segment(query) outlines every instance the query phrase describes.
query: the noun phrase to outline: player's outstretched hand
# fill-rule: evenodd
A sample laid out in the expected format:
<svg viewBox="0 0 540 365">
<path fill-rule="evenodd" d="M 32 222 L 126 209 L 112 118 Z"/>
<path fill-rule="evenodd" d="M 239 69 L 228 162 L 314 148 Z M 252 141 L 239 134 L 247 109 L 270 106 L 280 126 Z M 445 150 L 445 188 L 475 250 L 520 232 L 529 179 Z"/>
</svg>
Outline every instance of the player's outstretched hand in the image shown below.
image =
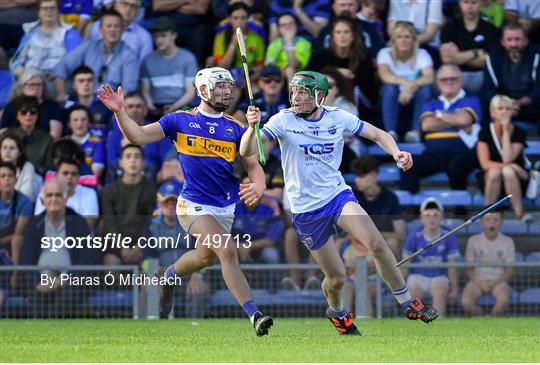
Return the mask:
<svg viewBox="0 0 540 365">
<path fill-rule="evenodd" d="M 411 154 L 405 151 L 400 151 L 393 156 L 399 168 L 405 171 L 409 170 L 413 165 L 413 160 Z"/>
<path fill-rule="evenodd" d="M 115 93 L 109 84 L 105 84 L 107 85 L 102 85 L 102 87 L 98 89 L 98 98 L 111 112 L 115 113 L 121 110 L 124 106 L 124 99 L 122 89 L 120 85 Z"/>
<path fill-rule="evenodd" d="M 250 106 L 249 106 L 247 111 L 246 116 L 249 126 L 249 127 L 254 128 L 255 124 L 260 123 L 261 119 L 261 116 L 260 111 L 258 107 Z"/>
<path fill-rule="evenodd" d="M 258 201 L 262 195 L 265 189 L 264 184 L 247 183 L 249 184 L 240 184 L 240 193 L 239 191 L 240 200 L 248 206 L 252 205 Z"/>
</svg>

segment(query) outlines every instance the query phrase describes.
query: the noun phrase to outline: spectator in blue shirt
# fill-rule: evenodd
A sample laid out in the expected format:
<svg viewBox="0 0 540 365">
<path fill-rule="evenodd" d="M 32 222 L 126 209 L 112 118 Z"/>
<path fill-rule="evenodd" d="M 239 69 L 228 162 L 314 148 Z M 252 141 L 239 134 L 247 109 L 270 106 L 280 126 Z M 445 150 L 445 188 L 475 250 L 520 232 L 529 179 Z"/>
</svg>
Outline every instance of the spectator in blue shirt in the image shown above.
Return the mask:
<svg viewBox="0 0 540 365">
<path fill-rule="evenodd" d="M 116 89 L 119 85 L 127 92 L 134 91 L 138 88 L 139 76 L 139 66 L 136 53 L 121 40 L 123 23 L 123 17 L 115 10 L 108 10 L 100 16 L 101 25 L 100 29 L 103 39 L 99 40 L 89 40 L 64 56 L 54 69 L 56 92 L 57 100 L 63 104 L 66 100 L 66 91 L 65 82 L 71 75 L 76 68 L 83 64 L 89 66 L 97 77 L 97 83 L 102 84 L 109 84 Z"/>
<path fill-rule="evenodd" d="M 446 316 L 446 301 L 456 301 L 458 285 L 458 274 L 456 268 L 445 268 L 424 267 L 420 268 L 411 268 L 407 277 L 407 284 L 413 296 L 421 299 L 426 293 L 431 295 L 434 307 L 438 310 L 441 317 Z M 450 231 L 448 227 L 442 225 L 444 209 L 441 203 L 434 198 L 428 198 L 421 204 L 420 211 L 421 227 L 410 233 L 403 249 L 403 257 L 409 256 L 437 238 Z M 432 264 L 456 262 L 460 255 L 457 241 L 455 236 L 449 236 L 425 252 L 413 259 L 412 263 Z"/>
</svg>

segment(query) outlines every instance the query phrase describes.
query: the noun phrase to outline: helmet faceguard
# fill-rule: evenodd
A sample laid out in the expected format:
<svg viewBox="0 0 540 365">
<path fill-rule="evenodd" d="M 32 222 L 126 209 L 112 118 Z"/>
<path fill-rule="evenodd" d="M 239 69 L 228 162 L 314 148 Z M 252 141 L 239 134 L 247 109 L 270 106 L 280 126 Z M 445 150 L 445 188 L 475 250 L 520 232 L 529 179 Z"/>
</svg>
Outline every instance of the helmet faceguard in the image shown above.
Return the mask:
<svg viewBox="0 0 540 365">
<path fill-rule="evenodd" d="M 229 71 L 220 67 L 204 68 L 198 72 L 195 78 L 195 86 L 199 97 L 213 109 L 219 112 L 222 112 L 229 108 L 234 98 L 234 90 L 235 83 L 234 79 Z M 225 91 L 223 88 L 220 94 L 216 96 L 215 91 L 218 85 L 223 83 L 229 85 L 231 89 L 226 101 L 224 101 L 224 95 Z M 205 86 L 208 96 L 203 94 L 202 86 Z"/>
<path fill-rule="evenodd" d="M 328 94 L 328 82 L 327 77 L 317 72 L 309 71 L 297 72 L 289 83 L 289 101 L 298 117 L 305 118 L 310 116 L 323 105 L 325 99 Z M 293 98 L 293 90 L 305 90 L 309 97 L 306 96 L 304 99 L 299 102 Z M 304 106 L 309 104 L 313 105 L 312 109 L 307 111 L 304 110 Z M 323 98 L 319 100 L 320 91 L 323 93 Z"/>
</svg>

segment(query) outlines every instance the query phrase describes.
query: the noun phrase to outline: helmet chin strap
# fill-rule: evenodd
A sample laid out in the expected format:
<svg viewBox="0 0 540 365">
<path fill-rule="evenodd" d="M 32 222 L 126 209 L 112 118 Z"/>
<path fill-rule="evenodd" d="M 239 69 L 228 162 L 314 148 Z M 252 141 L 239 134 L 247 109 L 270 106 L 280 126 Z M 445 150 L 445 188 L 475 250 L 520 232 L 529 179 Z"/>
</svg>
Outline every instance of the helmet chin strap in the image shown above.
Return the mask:
<svg viewBox="0 0 540 365">
<path fill-rule="evenodd" d="M 206 102 L 211 108 L 220 113 L 225 111 L 228 107 L 228 106 L 222 103 L 211 103 L 210 101 L 206 101 Z"/>
<path fill-rule="evenodd" d="M 304 119 L 308 118 L 314 114 L 323 104 L 326 97 L 323 97 L 322 101 L 321 99 L 321 103 L 318 103 L 317 99 L 315 99 L 315 106 L 311 111 L 300 113 L 296 113 L 297 116 Z"/>
</svg>

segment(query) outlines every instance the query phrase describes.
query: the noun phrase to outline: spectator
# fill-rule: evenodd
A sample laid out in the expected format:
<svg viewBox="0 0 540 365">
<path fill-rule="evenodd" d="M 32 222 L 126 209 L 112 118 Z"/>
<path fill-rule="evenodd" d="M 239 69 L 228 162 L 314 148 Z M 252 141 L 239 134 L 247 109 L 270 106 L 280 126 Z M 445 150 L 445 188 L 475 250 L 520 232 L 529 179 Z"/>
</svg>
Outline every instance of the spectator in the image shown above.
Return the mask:
<svg viewBox="0 0 540 365">
<path fill-rule="evenodd" d="M 163 17 L 156 20 L 151 29 L 157 49 L 151 53 L 143 60 L 141 70 L 142 93 L 145 99 L 151 114 L 157 119 L 164 113 L 168 113 L 189 105 L 195 97 L 194 77 L 198 70 L 198 66 L 195 57 L 190 51 L 176 46 L 175 42 L 177 37 L 176 26 L 169 18 Z"/>
<path fill-rule="evenodd" d="M 76 162 L 68 159 L 63 159 L 57 165 L 56 177 L 67 187 L 67 206 L 85 219 L 90 230 L 93 230 L 99 217 L 99 209 L 98 196 L 95 190 L 81 185 L 78 182 L 80 176 L 79 169 Z M 35 207 L 34 214 L 39 215 L 45 208 L 42 202 L 38 200 Z"/>
<path fill-rule="evenodd" d="M 298 20 L 291 14 L 284 13 L 278 16 L 277 21 L 279 36 L 269 44 L 266 54 L 265 64 L 276 64 L 285 74 L 287 79 L 291 79 L 295 72 L 304 70 L 308 64 L 311 56 L 311 43 L 304 38 L 297 35 L 298 31 Z"/>
<path fill-rule="evenodd" d="M 210 0 L 182 0 L 182 2 L 166 0 L 152 0 L 152 9 L 156 17 L 167 16 L 171 18 L 175 23 L 177 27 L 178 38 L 177 42 L 181 46 L 188 48 L 197 57 L 197 64 L 204 65 L 208 56 L 211 54 L 212 50 L 209 40 L 213 38 L 214 32 L 209 10 Z"/>
<path fill-rule="evenodd" d="M 53 142 L 51 157 L 52 155 L 52 165 L 49 166 L 45 174 L 45 180 L 53 179 L 56 175 L 56 168 L 62 160 L 72 160 L 76 162 L 79 168 L 79 175 L 78 183 L 92 188 L 96 188 L 98 184 L 97 176 L 93 173 L 90 167 L 86 163 L 85 153 L 79 145 L 79 144 L 70 138 L 63 138 Z"/>
<path fill-rule="evenodd" d="M 419 46 L 426 48 L 434 60 L 437 61 L 438 55 L 438 49 L 440 42 L 439 35 L 439 31 L 443 22 L 442 0 L 423 1 L 407 0 L 390 0 L 389 7 L 389 12 L 387 20 L 387 31 L 391 38 L 396 25 L 401 21 L 410 22 L 417 36 Z"/>
<path fill-rule="evenodd" d="M 15 77 L 19 77 L 23 73 L 26 68 L 38 69 L 49 81 L 52 81 L 52 73 L 55 66 L 65 54 L 71 51 L 81 44 L 83 40 L 80 34 L 76 29 L 69 25 L 60 21 L 59 4 L 60 0 L 37 0 L 38 16 L 38 20 L 34 22 L 22 24 L 25 34 L 21 41 L 17 50 L 11 59 L 10 64 L 11 71 Z"/>
<path fill-rule="evenodd" d="M 112 120 L 113 114 L 97 99 L 96 86 L 94 74 L 91 68 L 85 65 L 81 65 L 75 69 L 71 77 L 72 82 L 73 94 L 65 104 L 66 109 L 76 105 L 80 105 L 84 106 L 90 110 L 93 117 L 90 123 L 91 134 L 104 139 L 108 130 L 112 129 Z"/>
<path fill-rule="evenodd" d="M 248 27 L 252 26 L 254 31 L 262 32 L 261 36 L 266 39 L 264 25 L 262 22 L 265 18 L 265 14 L 267 14 L 267 1 L 263 0 L 230 0 L 226 1 L 220 0 L 212 0 L 212 12 L 217 19 L 224 19 L 228 16 L 229 6 L 237 2 L 242 2 L 246 4 L 249 8 L 252 15 L 248 22 Z"/>
<path fill-rule="evenodd" d="M 122 16 L 123 22 L 123 29 L 121 37 L 124 44 L 132 49 L 136 54 L 137 59 L 140 65 L 143 60 L 153 49 L 152 38 L 149 32 L 138 23 L 135 19 L 141 4 L 141 0 L 116 0 L 113 8 Z M 103 35 L 101 31 L 101 20 L 93 23 L 89 39 L 91 41 L 96 41 L 102 39 Z"/>
<path fill-rule="evenodd" d="M 531 41 L 535 43 L 540 43 L 540 4 L 536 1 L 534 1 L 504 0 L 504 18 L 506 22 L 513 23 L 520 23 L 524 29 L 526 34 Z"/>
<path fill-rule="evenodd" d="M 106 166 L 106 156 L 105 145 L 101 138 L 91 135 L 89 127 L 90 123 L 93 119 L 92 114 L 89 109 L 82 105 L 77 105 L 70 108 L 67 113 L 68 115 L 68 126 L 71 131 L 70 138 L 76 142 L 84 152 L 86 164 L 90 167 L 94 175 L 99 179 L 102 175 Z"/>
<path fill-rule="evenodd" d="M 450 268 L 424 267 L 420 268 L 411 268 L 407 277 L 407 284 L 414 298 L 422 298 L 425 294 L 429 293 L 432 299 L 433 305 L 439 312 L 441 317 L 446 317 L 446 301 L 453 302 L 457 299 L 458 279 L 458 273 L 456 267 Z M 420 218 L 422 226 L 415 231 L 411 232 L 403 248 L 403 257 L 409 256 L 437 238 L 449 232 L 449 228 L 442 225 L 444 210 L 442 204 L 434 198 L 427 198 L 420 206 Z M 443 263 L 456 263 L 460 256 L 459 249 L 456 237 L 452 235 L 446 238 L 433 247 L 413 259 L 412 263 L 434 264 Z"/>
<path fill-rule="evenodd" d="M 501 44 L 490 52 L 484 71 L 483 93 L 485 106 L 489 104 L 492 97 L 498 94 L 506 95 L 513 99 L 513 114 L 517 119 L 537 123 L 540 132 L 540 65 L 538 61 L 540 54 L 539 48 L 535 45 L 530 44 L 522 26 L 517 24 L 508 24 L 503 26 Z"/>
<path fill-rule="evenodd" d="M 463 75 L 456 65 L 449 64 L 441 66 L 437 73 L 437 85 L 441 93 L 437 99 L 433 99 L 423 107 L 422 114 L 420 118 L 423 132 L 425 133 L 425 151 L 420 155 L 415 157 L 413 167 L 405 173 L 401 172 L 401 188 L 416 194 L 419 190 L 420 178 L 440 172 L 447 172 L 450 188 L 458 190 L 467 190 L 468 175 L 479 167 L 474 148 L 478 139 L 482 117 L 480 103 L 476 96 L 468 97 L 463 89 Z"/>
<path fill-rule="evenodd" d="M 359 4 L 357 0 L 334 0 L 332 4 L 332 10 L 334 17 L 339 16 L 345 16 L 354 17 L 356 13 L 356 20 L 361 41 L 366 49 L 371 59 L 375 59 L 379 50 L 383 47 L 383 39 L 380 35 L 376 27 L 369 21 L 365 20 L 363 16 L 358 11 Z M 325 48 L 330 48 L 330 25 L 326 25 L 319 33 L 316 44 L 316 51 Z"/>
<path fill-rule="evenodd" d="M 0 250 L 5 249 L 10 255 L 11 259 L 14 264 L 19 264 L 20 252 L 23 242 L 23 233 L 29 220 L 32 215 L 32 203 L 29 197 L 19 192 L 15 189 L 16 179 L 16 169 L 14 165 L 8 162 L 0 162 Z"/>
<path fill-rule="evenodd" d="M 43 243 L 42 238 L 57 239 L 63 239 L 70 237 L 75 239 L 87 237 L 90 231 L 84 219 L 66 207 L 67 189 L 63 183 L 57 179 L 52 179 L 43 184 L 40 197 L 45 208 L 45 212 L 31 218 L 24 233 L 24 241 L 21 252 L 20 265 L 54 266 L 58 270 L 51 270 L 41 271 L 51 277 L 59 275 L 60 270 L 64 271 L 73 265 L 95 265 L 100 263 L 100 253 L 99 249 L 76 246 L 72 248 L 64 246 L 58 249 L 52 247 L 50 240 L 49 247 Z M 40 272 L 25 272 L 22 288 L 29 288 L 30 311 L 36 316 L 47 314 L 57 317 L 63 317 L 71 315 L 78 305 L 84 302 L 85 298 L 84 291 L 80 290 L 75 286 L 61 286 L 58 279 L 52 288 L 48 285 L 42 285 L 39 276 Z M 89 273 L 85 275 L 93 275 Z"/>
<path fill-rule="evenodd" d="M 405 127 L 408 131 L 405 135 L 405 142 L 420 142 L 420 118 L 423 105 L 431 98 L 430 86 L 434 78 L 433 62 L 429 54 L 423 49 L 418 49 L 418 38 L 412 23 L 399 21 L 392 26 L 390 46 L 381 50 L 377 56 L 378 73 L 383 83 L 381 94 L 381 101 L 382 115 L 385 129 L 398 141 L 398 130 Z M 405 107 L 412 108 L 412 124 L 411 128 L 401 125 Z"/>
<path fill-rule="evenodd" d="M 385 38 L 385 24 L 381 21 L 379 17 L 384 12 L 386 4 L 383 2 L 376 0 L 360 0 L 361 8 L 357 15 L 358 20 L 371 24 L 375 27 L 381 38 Z"/>
<path fill-rule="evenodd" d="M 368 55 L 360 37 L 355 20 L 347 15 L 334 17 L 331 22 L 331 33 L 330 48 L 317 51 L 312 56 L 309 69 L 317 71 L 321 71 L 324 67 L 329 66 L 336 67 L 346 80 L 346 85 L 342 92 L 347 93 L 353 93 L 354 88 L 358 88 L 362 94 L 360 106 L 361 115 L 366 111 L 363 109 L 373 108 L 376 103 L 379 88 L 375 81 L 375 72 L 371 58 Z"/>
<path fill-rule="evenodd" d="M 466 312 L 470 315 L 482 315 L 483 311 L 475 302 L 484 294 L 491 294 L 495 299 L 495 304 L 491 311 L 492 316 L 502 316 L 509 303 L 511 289 L 509 282 L 513 273 L 513 266 L 504 267 L 498 266 L 482 266 L 467 269 L 469 281 L 465 286 L 462 293 L 461 302 Z M 487 213 L 480 221 L 484 231 L 469 238 L 466 248 L 465 261 L 470 263 L 487 264 L 515 264 L 515 244 L 512 238 L 500 233 L 500 228 L 502 224 L 502 210 Z"/>
<path fill-rule="evenodd" d="M 101 232 L 104 237 L 108 233 L 121 234 L 125 237 L 131 237 L 134 246 L 130 248 L 114 249 L 109 249 L 104 256 L 104 264 L 138 264 L 141 257 L 141 246 L 135 246 L 137 239 L 143 235 L 143 229 L 147 226 L 155 204 L 156 192 L 154 188 L 143 175 L 144 162 L 143 149 L 139 146 L 128 144 L 122 148 L 119 164 L 123 171 L 122 177 L 103 189 L 101 202 L 103 215 Z"/>
<path fill-rule="evenodd" d="M 460 66 L 463 73 L 464 81 L 464 90 L 469 94 L 476 95 L 480 95 L 483 81 L 483 70 L 488 52 L 496 43 L 499 36 L 497 28 L 485 20 L 480 17 L 480 8 L 481 0 L 459 0 L 459 7 L 462 17 L 446 24 L 442 30 L 441 37 L 440 56 L 443 63 L 451 63 Z"/>
<path fill-rule="evenodd" d="M 524 130 L 511 123 L 512 105 L 512 100 L 506 96 L 497 95 L 492 98 L 490 105 L 490 111 L 492 123 L 483 127 L 479 135 L 476 151 L 480 165 L 483 171 L 479 176 L 479 188 L 484 192 L 485 206 L 491 205 L 498 200 L 503 191 L 507 194 L 512 194 L 511 205 L 516 217 L 528 221 L 533 218 L 529 215 L 524 215 L 522 199 L 524 190 L 527 186 L 528 174 L 523 152 L 526 145 L 526 135 Z"/>
<path fill-rule="evenodd" d="M 247 23 L 249 16 L 249 7 L 242 2 L 238 2 L 229 6 L 229 20 L 227 26 L 221 26 L 219 31 L 214 38 L 213 49 L 213 58 L 217 66 L 225 68 L 243 68 L 236 34 L 236 28 L 241 28 L 244 35 L 246 48 L 247 52 L 246 56 L 249 69 L 251 70 L 260 68 L 264 64 L 265 48 L 264 41 L 261 36 L 247 27 Z"/>
<path fill-rule="evenodd" d="M 53 141 L 50 135 L 42 130 L 36 127 L 39 117 L 39 102 L 37 98 L 32 96 L 20 96 L 14 103 L 14 110 L 18 126 L 8 128 L 7 132 L 14 135 L 20 139 L 25 148 L 25 152 L 28 159 L 35 167 L 39 172 L 43 172 L 49 163 L 51 156 L 51 150 Z"/>
<path fill-rule="evenodd" d="M 65 120 L 65 114 L 60 105 L 54 101 L 49 99 L 45 87 L 45 79 L 43 75 L 36 70 L 30 69 L 26 69 L 24 73 L 20 76 L 11 93 L 10 101 L 5 107 L 0 126 L 1 130 L 15 125 L 16 115 L 14 111 L 14 100 L 21 96 L 37 97 L 39 104 L 39 118 L 37 128 L 51 134 L 52 139 L 57 139 L 62 135 L 63 127 Z"/>
<path fill-rule="evenodd" d="M 143 251 L 143 258 L 157 258 L 159 261 L 159 265 L 171 265 L 181 256 L 186 252 L 194 248 L 195 242 L 189 239 L 187 234 L 180 225 L 176 213 L 176 207 L 177 199 L 181 192 L 182 185 L 174 180 L 170 180 L 165 182 L 161 185 L 157 194 L 157 199 L 159 206 L 159 214 L 152 219 L 149 226 L 149 237 L 170 238 L 175 242 L 180 243 L 178 248 L 176 244 L 166 245 L 160 245 L 154 248 L 145 247 Z M 185 292 L 186 300 L 184 305 L 185 311 L 185 316 L 189 318 L 200 318 L 205 315 L 209 289 L 207 283 L 204 281 L 202 273 L 192 273 L 189 278 Z"/>
<path fill-rule="evenodd" d="M 6 133 L 3 133 L 0 137 L 0 162 L 12 163 L 16 169 L 16 180 L 15 189 L 29 197 L 33 202 L 35 199 L 37 194 L 36 187 L 36 181 L 40 180 L 36 174 L 35 168 L 31 162 L 27 160 L 23 144 L 22 144 L 20 139 L 14 135 Z"/>
<path fill-rule="evenodd" d="M 495 0 L 482 0 L 482 4 L 480 9 L 482 17 L 499 29 L 503 22 L 503 7 L 500 2 L 501 1 Z"/>
<path fill-rule="evenodd" d="M 404 239 L 406 234 L 405 223 L 402 214 L 402 209 L 395 193 L 389 189 L 380 185 L 378 179 L 379 164 L 376 158 L 368 155 L 364 155 L 352 161 L 351 169 L 355 175 L 355 180 L 353 193 L 367 213 L 373 219 L 374 223 L 396 256 L 400 253 L 400 244 Z"/>
<path fill-rule="evenodd" d="M 80 34 L 85 35 L 87 27 L 91 24 L 91 20 L 93 13 L 94 0 L 72 0 L 70 1 L 60 1 L 60 17 L 61 21 L 67 24 L 71 25 L 78 30 Z"/>
<path fill-rule="evenodd" d="M 249 206 L 246 205 L 242 202 L 236 204 L 235 217 L 232 229 L 233 235 L 238 235 L 240 246 L 238 250 L 239 257 L 241 262 L 250 262 L 276 264 L 280 262 L 279 246 L 283 239 L 284 227 L 278 200 L 269 196 L 263 195 L 260 200 Z M 249 178 L 245 177 L 241 182 L 243 184 L 249 184 Z"/>
<path fill-rule="evenodd" d="M 306 37 L 310 41 L 317 39 L 320 31 L 328 23 L 330 16 L 330 8 L 327 0 L 304 0 L 300 1 L 280 0 L 272 0 L 270 7 L 270 16 L 269 20 L 270 26 L 270 42 L 278 37 L 277 20 L 278 15 L 285 13 L 290 13 L 295 15 L 299 20 L 301 24 L 300 29 L 300 36 Z"/>
<path fill-rule="evenodd" d="M 110 10 L 103 13 L 100 18 L 100 31 L 103 38 L 99 40 L 89 40 L 64 56 L 54 69 L 57 101 L 63 104 L 66 100 L 66 91 L 65 82 L 76 68 L 84 64 L 91 68 L 99 84 L 109 84 L 114 88 L 120 86 L 128 92 L 136 90 L 138 86 L 139 67 L 136 53 L 126 43 L 121 40 L 123 23 L 123 17 L 115 10 Z"/>
</svg>

